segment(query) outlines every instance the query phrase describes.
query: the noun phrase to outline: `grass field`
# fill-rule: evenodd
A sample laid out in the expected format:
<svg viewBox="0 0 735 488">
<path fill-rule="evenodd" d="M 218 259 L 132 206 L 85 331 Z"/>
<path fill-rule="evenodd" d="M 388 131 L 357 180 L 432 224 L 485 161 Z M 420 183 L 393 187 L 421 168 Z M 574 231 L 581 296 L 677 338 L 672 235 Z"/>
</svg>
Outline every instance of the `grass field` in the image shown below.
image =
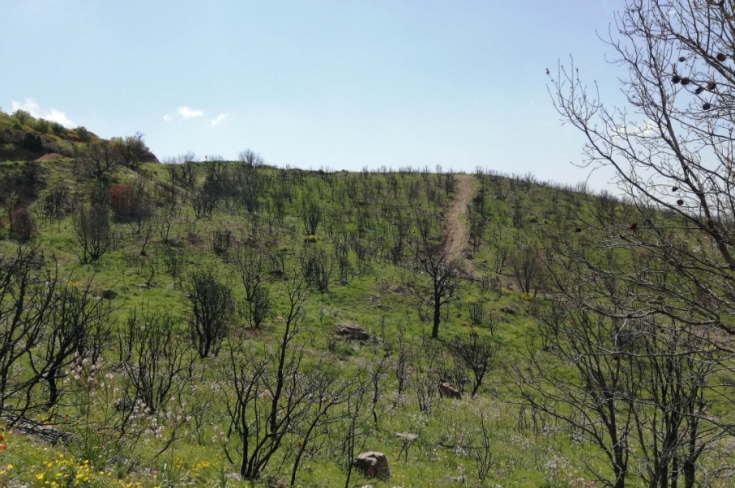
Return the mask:
<svg viewBox="0 0 735 488">
<path fill-rule="evenodd" d="M 3 428 L 0 455 L 0 486 L 291 486 L 331 487 L 360 485 L 413 487 L 456 486 L 590 487 L 611 475 L 597 448 L 557 420 L 520 404 L 507 365 L 520 363 L 528 346 L 540 345 L 531 311 L 544 308 L 550 291 L 540 270 L 523 284 L 511 265 L 527 248 L 541 256 L 544 245 L 560 233 L 583 244 L 591 235 L 577 231 L 578 219 L 605 204 L 582 191 L 538 183 L 531 176 L 470 175 L 473 195 L 458 217 L 469 238 L 456 249 L 463 267 L 451 300 L 441 307 L 439 339 L 431 339 L 432 311 L 425 300 L 430 280 L 420 264 L 427 246 L 442 248 L 449 210 L 456 197 L 456 175 L 416 170 L 347 172 L 287 170 L 229 162 L 176 165 L 145 164 L 134 171 L 120 166 L 101 183 L 84 176 L 73 159 L 42 162 L 31 185 L 22 181 L 25 163 L 1 163 L 3 178 L 17 178 L 17 198 L 9 210 L 9 195 L 2 201 L 8 213 L 27 206 L 36 224 L 31 238 L 19 239 L 5 222 L 0 249 L 6 260 L 16 255 L 18 247 L 40 250 L 60 289 L 70 289 L 89 297 L 108 333 L 95 357 L 70 354 L 61 361 L 58 399 L 50 405 L 48 386 L 40 380 L 28 387 L 36 372 L 28 355 L 13 363 L 11 383 L 24 387 L 6 398 L 8 420 L 24 405 L 26 422 Z M 201 358 L 191 327 L 194 308 L 192 276 L 207 272 L 231 297 L 220 353 Z M 278 418 L 292 408 L 293 420 L 275 430 L 265 427 L 274 411 L 266 406 L 245 413 L 252 430 L 240 437 L 229 429 L 234 413 L 234 364 L 251 380 L 262 404 L 268 405 L 277 389 L 280 352 L 286 364 L 285 392 L 303 398 L 276 408 Z M 74 219 L 93 202 L 112 208 L 109 249 L 97 259 L 82 260 Z M 458 343 L 473 333 L 491 347 L 492 358 L 476 396 L 472 397 L 472 375 L 456 354 Z M 391 475 L 383 480 L 349 468 L 356 455 L 369 450 L 386 453 Z M 277 443 L 256 475 L 240 477 L 243 438 L 254 446 Z M 114 186 L 139 189 L 133 196 L 146 204 L 143 218 L 115 212 Z M 258 268 L 251 274 L 271 307 L 254 319 L 243 275 L 256 260 Z M 350 340 L 334 333 L 341 323 L 357 324 L 369 334 L 369 340 Z M 303 312 L 289 315 L 289 293 L 300 282 Z M 449 380 L 463 395 L 459 400 L 439 396 L 438 380 Z M 39 356 L 50 349 L 46 332 L 27 353 Z M 63 203 L 53 212 L 44 202 L 62 188 Z M 205 189 L 215 181 L 215 206 L 207 208 Z M 321 394 L 336 404 L 326 413 L 314 399 Z M 153 391 L 157 406 L 138 403 Z M 145 327 L 153 331 L 151 338 L 135 335 Z M 418 435 L 412 442 L 397 436 L 400 432 Z M 328 381 L 331 389 L 319 390 L 318 381 Z M 154 363 L 137 361 L 146 354 Z"/>
</svg>

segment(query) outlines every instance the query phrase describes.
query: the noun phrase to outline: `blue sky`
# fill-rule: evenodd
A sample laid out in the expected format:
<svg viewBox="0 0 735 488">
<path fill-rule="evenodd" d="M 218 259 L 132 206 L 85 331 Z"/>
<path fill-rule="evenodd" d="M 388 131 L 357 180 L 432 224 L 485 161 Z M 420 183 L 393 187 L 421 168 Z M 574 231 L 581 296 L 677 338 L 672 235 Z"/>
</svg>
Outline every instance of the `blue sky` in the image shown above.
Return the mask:
<svg viewBox="0 0 735 488">
<path fill-rule="evenodd" d="M 540 178 L 575 184 L 589 173 L 569 163 L 580 160 L 582 139 L 572 128 L 562 127 L 548 95 L 546 67 L 554 71 L 559 60 L 566 63 L 571 53 L 586 80 L 598 80 L 608 101 L 620 101 L 616 78 L 624 74 L 604 60 L 609 50 L 596 36 L 605 33 L 621 0 L 494 1 L 374 0 L 160 1 L 0 0 L 0 106 L 5 111 L 24 106 L 36 114 L 87 127 L 103 137 L 143 132 L 150 147 L 160 158 L 186 152 L 235 158 L 239 151 L 251 147 L 273 165 L 358 170 L 364 167 L 437 166 L 472 172 L 477 165 L 509 173 L 533 172 Z M 594 187 L 603 188 L 607 177 L 601 173 L 590 178 Z"/>
</svg>

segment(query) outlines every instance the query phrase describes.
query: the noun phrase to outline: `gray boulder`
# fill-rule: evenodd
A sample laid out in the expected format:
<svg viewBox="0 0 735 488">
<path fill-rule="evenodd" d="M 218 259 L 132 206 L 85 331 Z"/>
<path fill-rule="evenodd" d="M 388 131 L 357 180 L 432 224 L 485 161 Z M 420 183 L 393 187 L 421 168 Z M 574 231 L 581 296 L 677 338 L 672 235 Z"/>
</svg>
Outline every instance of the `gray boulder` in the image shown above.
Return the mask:
<svg viewBox="0 0 735 488">
<path fill-rule="evenodd" d="M 386 478 L 390 477 L 390 470 L 387 458 L 382 452 L 370 451 L 358 455 L 353 464 L 355 468 L 365 476 L 370 477 Z"/>
<path fill-rule="evenodd" d="M 450 383 L 446 382 L 439 383 L 439 389 L 441 396 L 456 399 L 461 399 L 461 393 L 453 387 Z"/>
<path fill-rule="evenodd" d="M 348 323 L 342 323 L 337 325 L 335 331 L 337 335 L 343 336 L 349 339 L 360 340 L 365 340 L 369 339 L 369 335 L 366 330 L 356 325 Z"/>
</svg>

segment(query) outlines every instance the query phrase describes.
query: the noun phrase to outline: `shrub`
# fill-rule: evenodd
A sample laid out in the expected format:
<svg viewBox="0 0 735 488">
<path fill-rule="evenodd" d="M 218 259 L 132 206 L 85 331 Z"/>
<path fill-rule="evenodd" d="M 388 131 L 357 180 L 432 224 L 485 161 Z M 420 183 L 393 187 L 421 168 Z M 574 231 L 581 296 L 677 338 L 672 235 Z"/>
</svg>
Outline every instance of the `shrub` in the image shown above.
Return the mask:
<svg viewBox="0 0 735 488">
<path fill-rule="evenodd" d="M 130 187 L 127 185 L 120 184 L 111 187 L 109 191 L 110 197 L 110 205 L 116 219 L 123 219 L 127 213 L 131 198 L 131 194 Z"/>
<path fill-rule="evenodd" d="M 24 136 L 22 144 L 23 148 L 34 151 L 39 151 L 43 149 L 43 145 L 40 136 L 34 136 L 34 134 L 27 132 Z"/>
<path fill-rule="evenodd" d="M 85 263 L 99 259 L 108 249 L 112 239 L 112 235 L 107 206 L 95 205 L 88 209 L 82 208 L 73 220 L 73 228 L 79 248 L 80 259 Z"/>
<path fill-rule="evenodd" d="M 187 288 L 190 308 L 189 328 L 191 337 L 197 347 L 200 357 L 205 358 L 212 354 L 216 356 L 227 333 L 234 320 L 235 306 L 230 287 L 218 280 L 215 273 L 211 270 L 202 270 L 193 273 L 190 277 Z"/>
<path fill-rule="evenodd" d="M 26 240 L 30 238 L 34 232 L 36 227 L 35 220 L 28 210 L 27 208 L 19 208 L 12 213 L 11 220 L 11 226 L 10 230 L 13 237 L 18 240 Z"/>
<path fill-rule="evenodd" d="M 81 126 L 77 127 L 74 131 L 79 141 L 84 142 L 90 142 L 92 138 L 90 133 L 85 127 Z"/>
<path fill-rule="evenodd" d="M 16 150 L 15 145 L 11 143 L 6 143 L 8 144 L 3 144 L 0 148 L 0 155 L 4 156 L 5 157 L 12 157 Z"/>
<path fill-rule="evenodd" d="M 66 131 L 65 127 L 61 124 L 57 122 L 51 122 L 50 126 L 52 131 L 56 136 L 60 136 L 64 134 Z"/>
<path fill-rule="evenodd" d="M 27 111 L 20 109 L 13 112 L 12 117 L 16 120 L 22 125 L 26 125 L 30 122 L 34 122 L 34 117 Z"/>
<path fill-rule="evenodd" d="M 224 230 L 218 229 L 213 232 L 211 244 L 213 252 L 217 255 L 222 255 L 228 252 L 231 247 L 232 239 L 232 233 L 228 230 Z"/>
<path fill-rule="evenodd" d="M 33 128 L 38 132 L 44 134 L 51 132 L 51 126 L 49 122 L 43 119 L 37 119 L 32 125 Z"/>
<path fill-rule="evenodd" d="M 45 176 L 43 167 L 39 162 L 33 161 L 28 161 L 21 167 L 20 172 L 21 179 L 24 184 L 30 187 L 32 187 L 43 180 Z"/>
</svg>

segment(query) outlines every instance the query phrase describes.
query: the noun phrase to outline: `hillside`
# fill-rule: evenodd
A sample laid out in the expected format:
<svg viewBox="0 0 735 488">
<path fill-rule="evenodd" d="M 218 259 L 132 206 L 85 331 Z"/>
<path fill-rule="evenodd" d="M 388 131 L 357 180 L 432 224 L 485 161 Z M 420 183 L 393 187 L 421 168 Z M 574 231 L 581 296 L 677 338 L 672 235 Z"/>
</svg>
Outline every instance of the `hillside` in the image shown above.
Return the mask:
<svg viewBox="0 0 735 488">
<path fill-rule="evenodd" d="M 87 155 L 77 159 L 0 163 L 0 178 L 4 183 L 0 232 L 0 322 L 6 329 L 0 371 L 5 377 L 0 486 L 170 486 L 410 486 L 591 486 L 609 471 L 599 449 L 576 430 L 526 402 L 515 385 L 530 351 L 552 351 L 536 324 L 551 305 L 553 277 L 544 271 L 554 243 L 570 239 L 584 248 L 596 239 L 584 221 L 603 211 L 617 213 L 625 223 L 635 211 L 612 197 L 535 181 L 531 175 L 507 176 L 485 170 L 469 176 L 408 168 L 347 173 L 273 168 L 251 153 L 241 161 L 114 164 L 99 174 Z M 361 470 L 352 463 L 360 452 L 384 452 L 389 462 Z M 23 327 L 8 332 L 11 316 L 20 309 Z M 435 273 L 444 288 L 437 293 Z"/>
<path fill-rule="evenodd" d="M 70 129 L 57 122 L 48 121 L 41 118 L 36 118 L 26 111 L 17 109 L 13 114 L 8 114 L 0 110 L 0 161 L 26 161 L 36 159 L 48 154 L 56 154 L 68 157 L 74 157 L 87 144 L 102 141 L 99 137 L 82 126 Z M 140 160 L 147 162 L 157 162 L 157 158 L 145 147 L 141 147 Z M 129 138 L 123 139 L 118 137 L 119 141 L 126 142 Z"/>
</svg>

